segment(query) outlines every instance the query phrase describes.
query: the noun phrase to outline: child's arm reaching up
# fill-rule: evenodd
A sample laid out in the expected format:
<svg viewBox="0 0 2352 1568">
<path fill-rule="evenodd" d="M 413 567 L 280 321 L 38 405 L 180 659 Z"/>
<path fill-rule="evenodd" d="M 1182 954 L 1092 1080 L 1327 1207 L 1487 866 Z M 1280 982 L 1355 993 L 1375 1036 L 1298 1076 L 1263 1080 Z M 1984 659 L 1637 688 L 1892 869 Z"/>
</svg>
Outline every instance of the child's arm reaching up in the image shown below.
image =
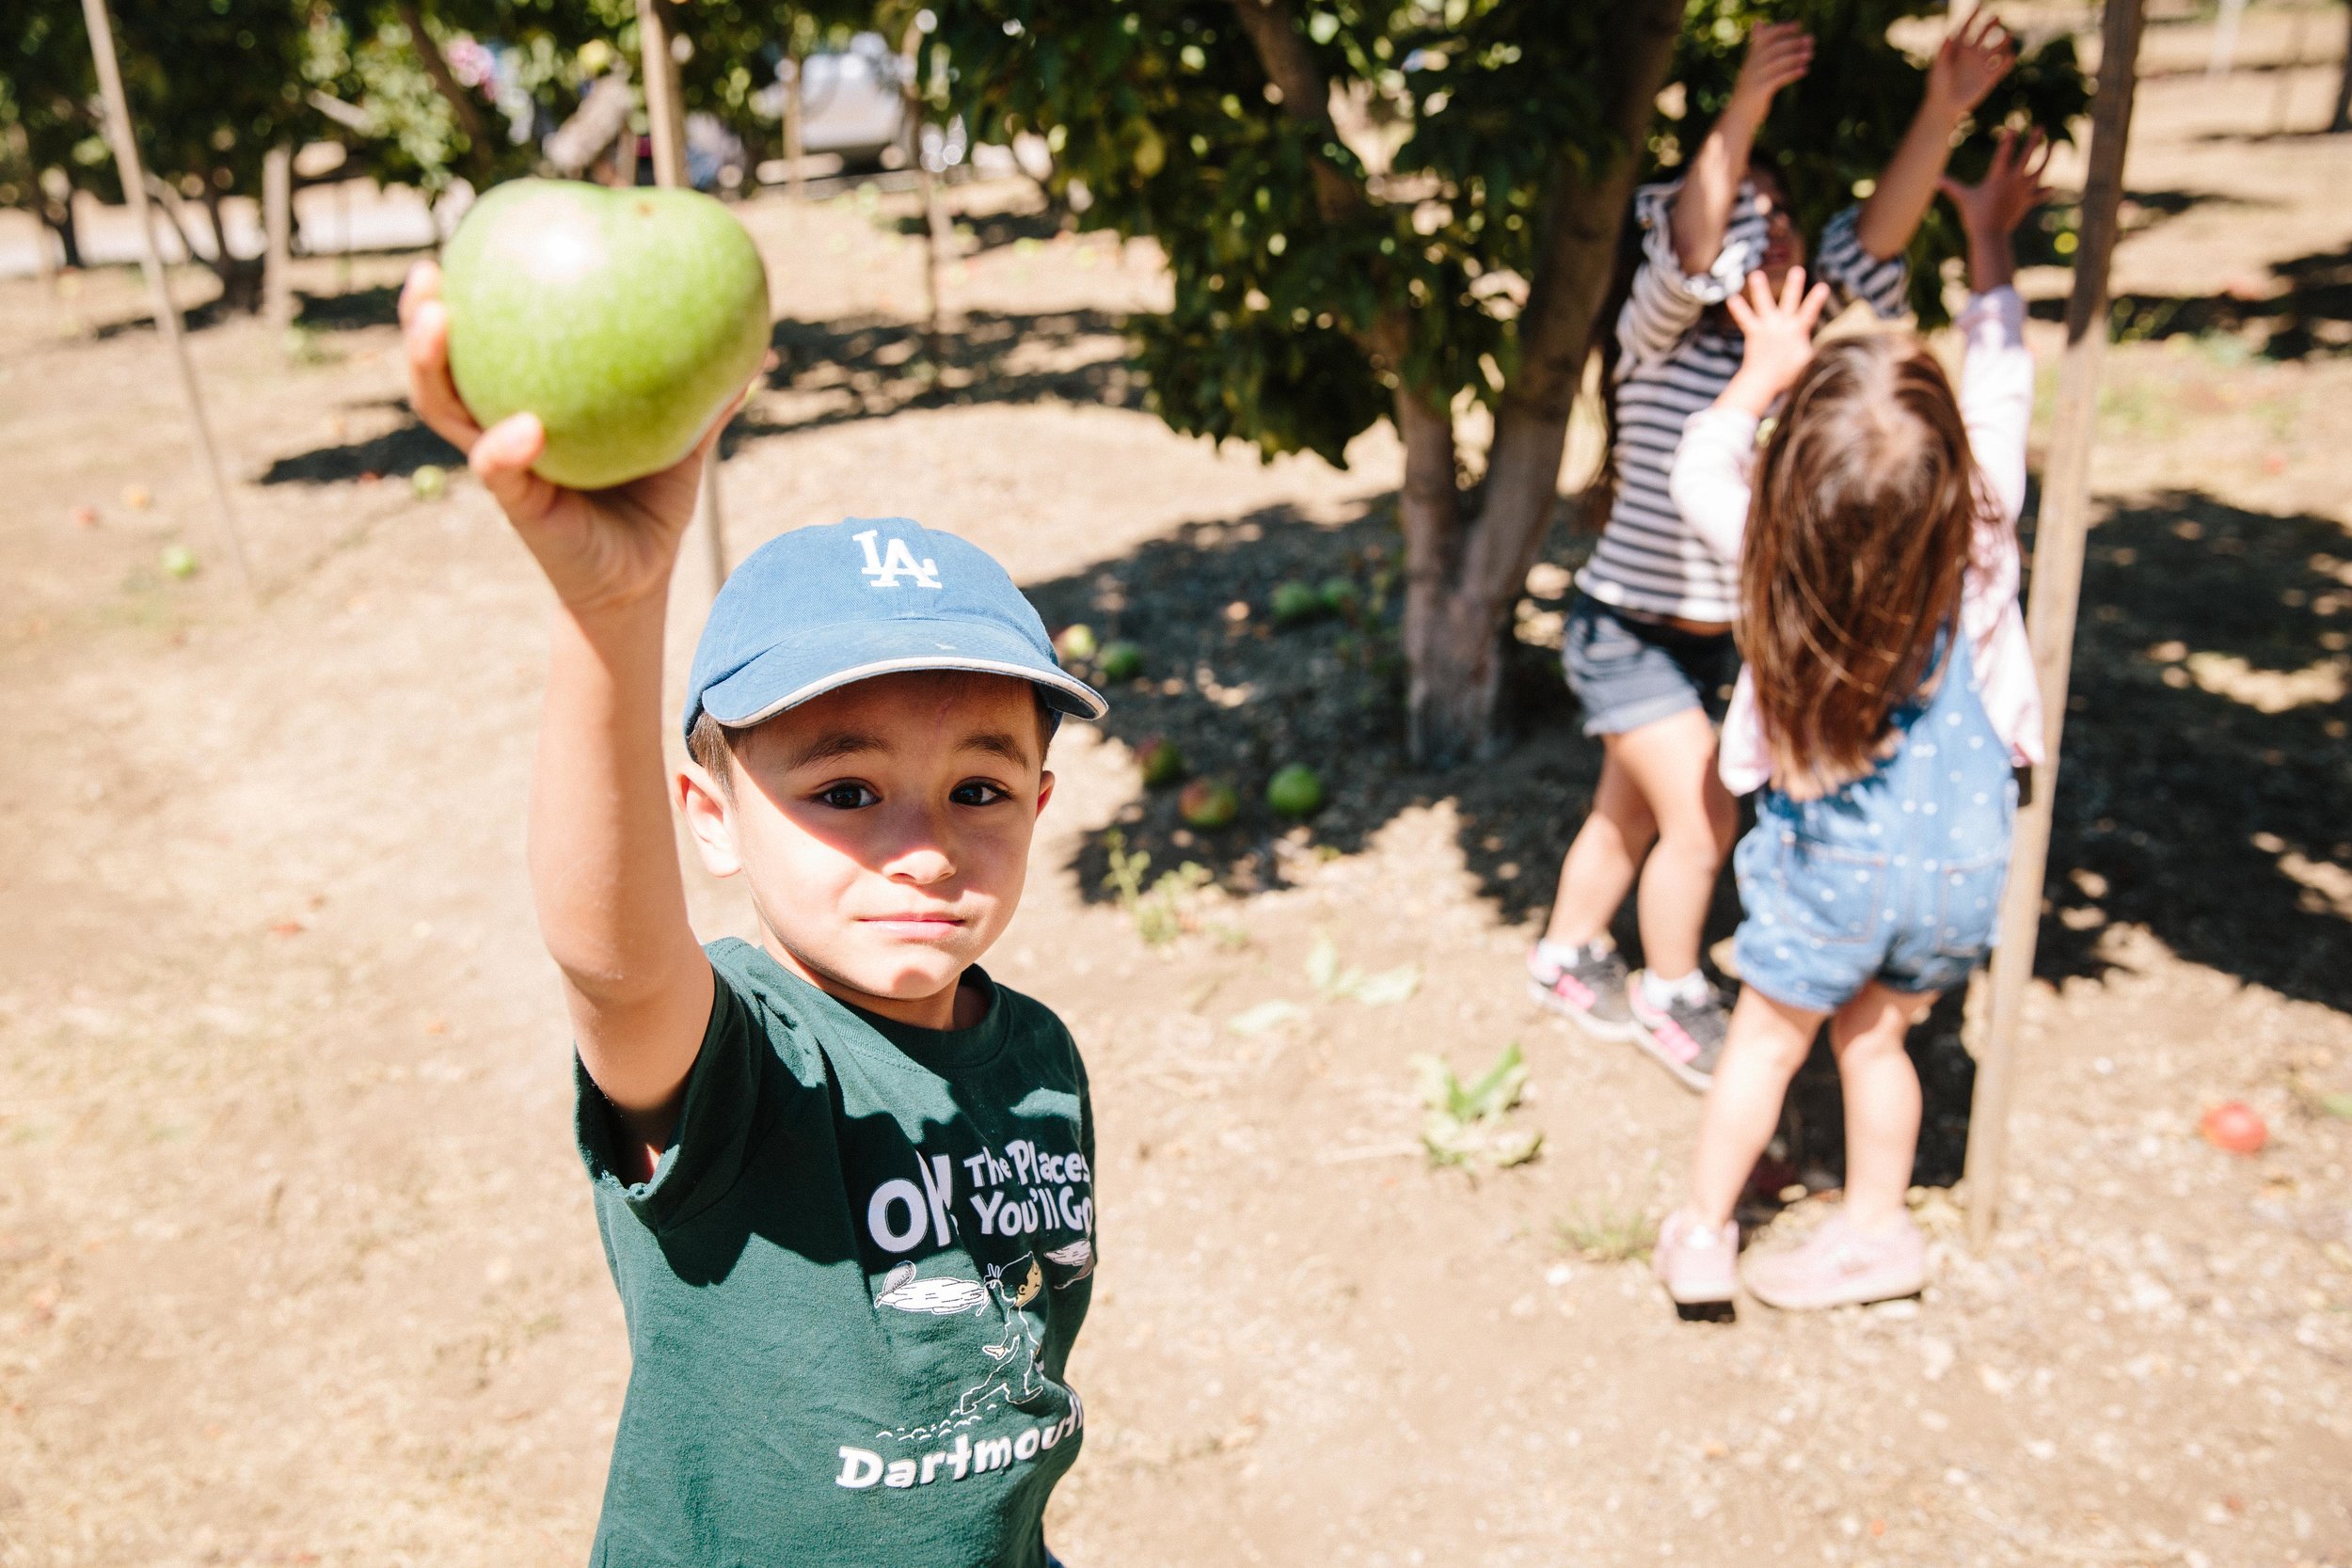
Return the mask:
<svg viewBox="0 0 2352 1568">
<path fill-rule="evenodd" d="M 688 919 L 669 805 L 660 735 L 663 632 L 670 571 L 694 507 L 699 473 L 724 419 L 674 467 L 612 490 L 588 493 L 562 488 L 529 471 L 546 440 L 536 417 L 520 413 L 484 432 L 462 404 L 448 368 L 448 314 L 439 300 L 439 271 L 429 261 L 413 269 L 400 302 L 413 403 L 421 420 L 462 451 L 556 591 L 546 705 L 534 768 L 529 839 L 530 874 L 544 941 L 563 974 L 580 1059 L 600 1091 L 622 1117 L 628 1142 L 656 1154 L 667 1141 L 711 1010 L 714 979 Z"/>
<path fill-rule="evenodd" d="M 1681 516 L 1712 552 L 1727 562 L 1738 562 L 1749 510 L 1756 433 L 1761 420 L 1811 360 L 1813 334 L 1831 295 L 1828 285 L 1818 282 L 1807 290 L 1804 268 L 1791 268 L 1777 300 L 1760 271 L 1748 277 L 1745 297 L 1733 293 L 1724 304 L 1744 335 L 1741 366 L 1713 404 L 1688 420 L 1669 473 L 1669 494 Z"/>
<path fill-rule="evenodd" d="M 2041 181 L 2049 160 L 2044 137 L 2037 129 L 2022 141 L 2005 130 L 1983 180 L 1970 186 L 1946 177 L 1938 185 L 1961 215 L 1968 242 L 1971 297 L 1955 324 L 1966 345 L 1957 398 L 1985 501 L 1974 535 L 1961 610 L 1961 624 L 1976 654 L 1979 692 L 1997 731 L 2010 743 L 2013 761 L 2037 763 L 2044 752 L 2039 692 L 2018 601 L 2022 562 L 2015 529 L 2026 493 L 2026 450 L 2034 396 L 2035 366 L 2023 339 L 2024 305 L 2012 286 L 2014 230 L 2050 194 Z"/>
<path fill-rule="evenodd" d="M 1674 206 L 1670 226 L 1676 252 L 1683 271 L 1691 277 L 1711 271 L 1724 243 L 1737 194 L 1746 176 L 1755 137 L 1778 89 L 1802 78 L 1809 69 L 1814 46 L 1812 38 L 1796 22 L 1761 23 L 1754 28 L 1729 100 L 1692 160 Z"/>
<path fill-rule="evenodd" d="M 1863 249 L 1880 261 L 1904 253 L 1934 197 L 1948 159 L 1953 133 L 2015 63 L 2015 45 L 2006 28 L 1987 11 L 1979 9 L 1946 37 L 1929 71 L 1925 95 L 1902 140 L 1861 208 L 1854 233 Z"/>
</svg>

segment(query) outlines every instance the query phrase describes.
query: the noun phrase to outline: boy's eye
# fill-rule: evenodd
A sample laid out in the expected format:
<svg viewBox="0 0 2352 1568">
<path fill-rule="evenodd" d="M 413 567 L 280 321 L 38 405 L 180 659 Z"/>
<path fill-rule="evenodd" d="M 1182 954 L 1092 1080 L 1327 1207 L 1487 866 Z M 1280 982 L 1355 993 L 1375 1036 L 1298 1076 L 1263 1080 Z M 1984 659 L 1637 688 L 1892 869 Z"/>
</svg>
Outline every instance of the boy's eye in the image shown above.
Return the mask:
<svg viewBox="0 0 2352 1568">
<path fill-rule="evenodd" d="M 951 800 L 956 804 L 967 806 L 982 806 L 1011 799 L 1009 791 L 991 782 L 975 780 L 961 784 L 951 794 Z"/>
<path fill-rule="evenodd" d="M 879 802 L 880 797 L 866 785 L 854 783 L 841 783 L 828 786 L 818 794 L 816 800 L 831 808 L 845 811 L 861 809 Z"/>
</svg>

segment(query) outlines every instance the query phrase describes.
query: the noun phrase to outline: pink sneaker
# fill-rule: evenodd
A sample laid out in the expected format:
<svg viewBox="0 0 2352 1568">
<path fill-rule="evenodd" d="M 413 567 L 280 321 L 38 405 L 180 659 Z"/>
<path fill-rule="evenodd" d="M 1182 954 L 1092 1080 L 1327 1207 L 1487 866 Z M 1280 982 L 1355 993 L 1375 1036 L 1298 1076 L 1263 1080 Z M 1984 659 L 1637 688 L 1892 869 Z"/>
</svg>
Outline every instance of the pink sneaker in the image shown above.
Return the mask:
<svg viewBox="0 0 2352 1568">
<path fill-rule="evenodd" d="M 1785 1310 L 1810 1310 L 1904 1297 L 1917 1293 L 1926 1282 L 1925 1240 L 1907 1215 L 1895 1227 L 1875 1234 L 1859 1231 L 1842 1212 L 1832 1215 L 1797 1246 L 1766 1256 L 1752 1257 L 1742 1272 L 1748 1291 L 1766 1304 Z"/>
<path fill-rule="evenodd" d="M 1733 1299 L 1737 1283 L 1738 1228 L 1736 1222 L 1726 1222 L 1718 1232 L 1710 1232 L 1684 1211 L 1677 1210 L 1663 1222 L 1652 1252 L 1652 1269 L 1677 1306 L 1702 1306 L 1727 1303 Z"/>
</svg>

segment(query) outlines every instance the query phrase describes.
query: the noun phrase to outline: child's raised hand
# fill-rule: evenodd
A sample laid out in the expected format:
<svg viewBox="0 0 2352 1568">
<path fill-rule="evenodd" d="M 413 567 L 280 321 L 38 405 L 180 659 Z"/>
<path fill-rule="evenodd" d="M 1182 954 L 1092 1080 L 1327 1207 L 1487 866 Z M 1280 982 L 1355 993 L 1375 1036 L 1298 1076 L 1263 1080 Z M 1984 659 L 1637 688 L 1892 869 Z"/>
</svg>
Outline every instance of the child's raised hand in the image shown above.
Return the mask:
<svg viewBox="0 0 2352 1568">
<path fill-rule="evenodd" d="M 1761 271 L 1749 273 L 1744 294 L 1733 293 L 1724 306 L 1745 337 L 1741 367 L 1718 401 L 1760 418 L 1801 374 L 1813 355 L 1813 336 L 1831 295 L 1827 283 L 1814 283 L 1808 290 L 1804 268 L 1791 267 L 1777 299 Z"/>
<path fill-rule="evenodd" d="M 1972 112 L 2016 63 L 2015 39 L 1994 15 L 1979 8 L 1945 38 L 1931 66 L 1928 80 L 1928 96 L 1955 119 Z"/>
<path fill-rule="evenodd" d="M 694 512 L 701 469 L 733 409 L 717 420 L 694 450 L 672 467 L 608 490 L 584 492 L 560 486 L 531 471 L 545 445 L 545 433 L 536 416 L 517 413 L 485 432 L 464 405 L 450 372 L 447 311 L 441 301 L 438 266 L 427 261 L 411 269 L 399 303 L 413 407 L 422 421 L 466 454 L 469 467 L 501 506 L 564 603 L 577 611 L 613 608 L 664 593 L 680 539 Z"/>
<path fill-rule="evenodd" d="M 1788 22 L 1758 24 L 1750 34 L 1747 51 L 1735 82 L 1728 113 L 1740 113 L 1760 122 L 1778 90 L 1803 78 L 1810 69 L 1815 42 L 1799 23 Z"/>
<path fill-rule="evenodd" d="M 2002 129 L 1985 175 L 1976 184 L 1965 184 L 1947 175 L 1939 180 L 1938 189 L 1951 201 L 1970 235 L 2007 240 L 2029 213 L 2048 200 L 2051 193 L 2043 179 L 2052 154 L 2045 135 L 2035 127 L 2021 139 L 2012 129 Z"/>
</svg>

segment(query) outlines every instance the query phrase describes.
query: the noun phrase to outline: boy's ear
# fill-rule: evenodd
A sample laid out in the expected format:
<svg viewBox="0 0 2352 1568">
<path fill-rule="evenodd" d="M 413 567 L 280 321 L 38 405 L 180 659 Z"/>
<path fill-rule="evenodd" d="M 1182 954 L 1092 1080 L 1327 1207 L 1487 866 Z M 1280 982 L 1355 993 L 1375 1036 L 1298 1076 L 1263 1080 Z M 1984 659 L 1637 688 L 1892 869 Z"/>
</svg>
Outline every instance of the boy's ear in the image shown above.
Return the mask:
<svg viewBox="0 0 2352 1568">
<path fill-rule="evenodd" d="M 1041 815 L 1052 798 L 1056 784 L 1056 775 L 1050 770 L 1045 770 L 1041 773 L 1037 808 Z"/>
<path fill-rule="evenodd" d="M 674 796 L 706 868 L 713 877 L 725 878 L 740 872 L 742 863 L 735 837 L 727 796 L 721 784 L 702 767 L 690 761 L 674 777 Z"/>
</svg>

